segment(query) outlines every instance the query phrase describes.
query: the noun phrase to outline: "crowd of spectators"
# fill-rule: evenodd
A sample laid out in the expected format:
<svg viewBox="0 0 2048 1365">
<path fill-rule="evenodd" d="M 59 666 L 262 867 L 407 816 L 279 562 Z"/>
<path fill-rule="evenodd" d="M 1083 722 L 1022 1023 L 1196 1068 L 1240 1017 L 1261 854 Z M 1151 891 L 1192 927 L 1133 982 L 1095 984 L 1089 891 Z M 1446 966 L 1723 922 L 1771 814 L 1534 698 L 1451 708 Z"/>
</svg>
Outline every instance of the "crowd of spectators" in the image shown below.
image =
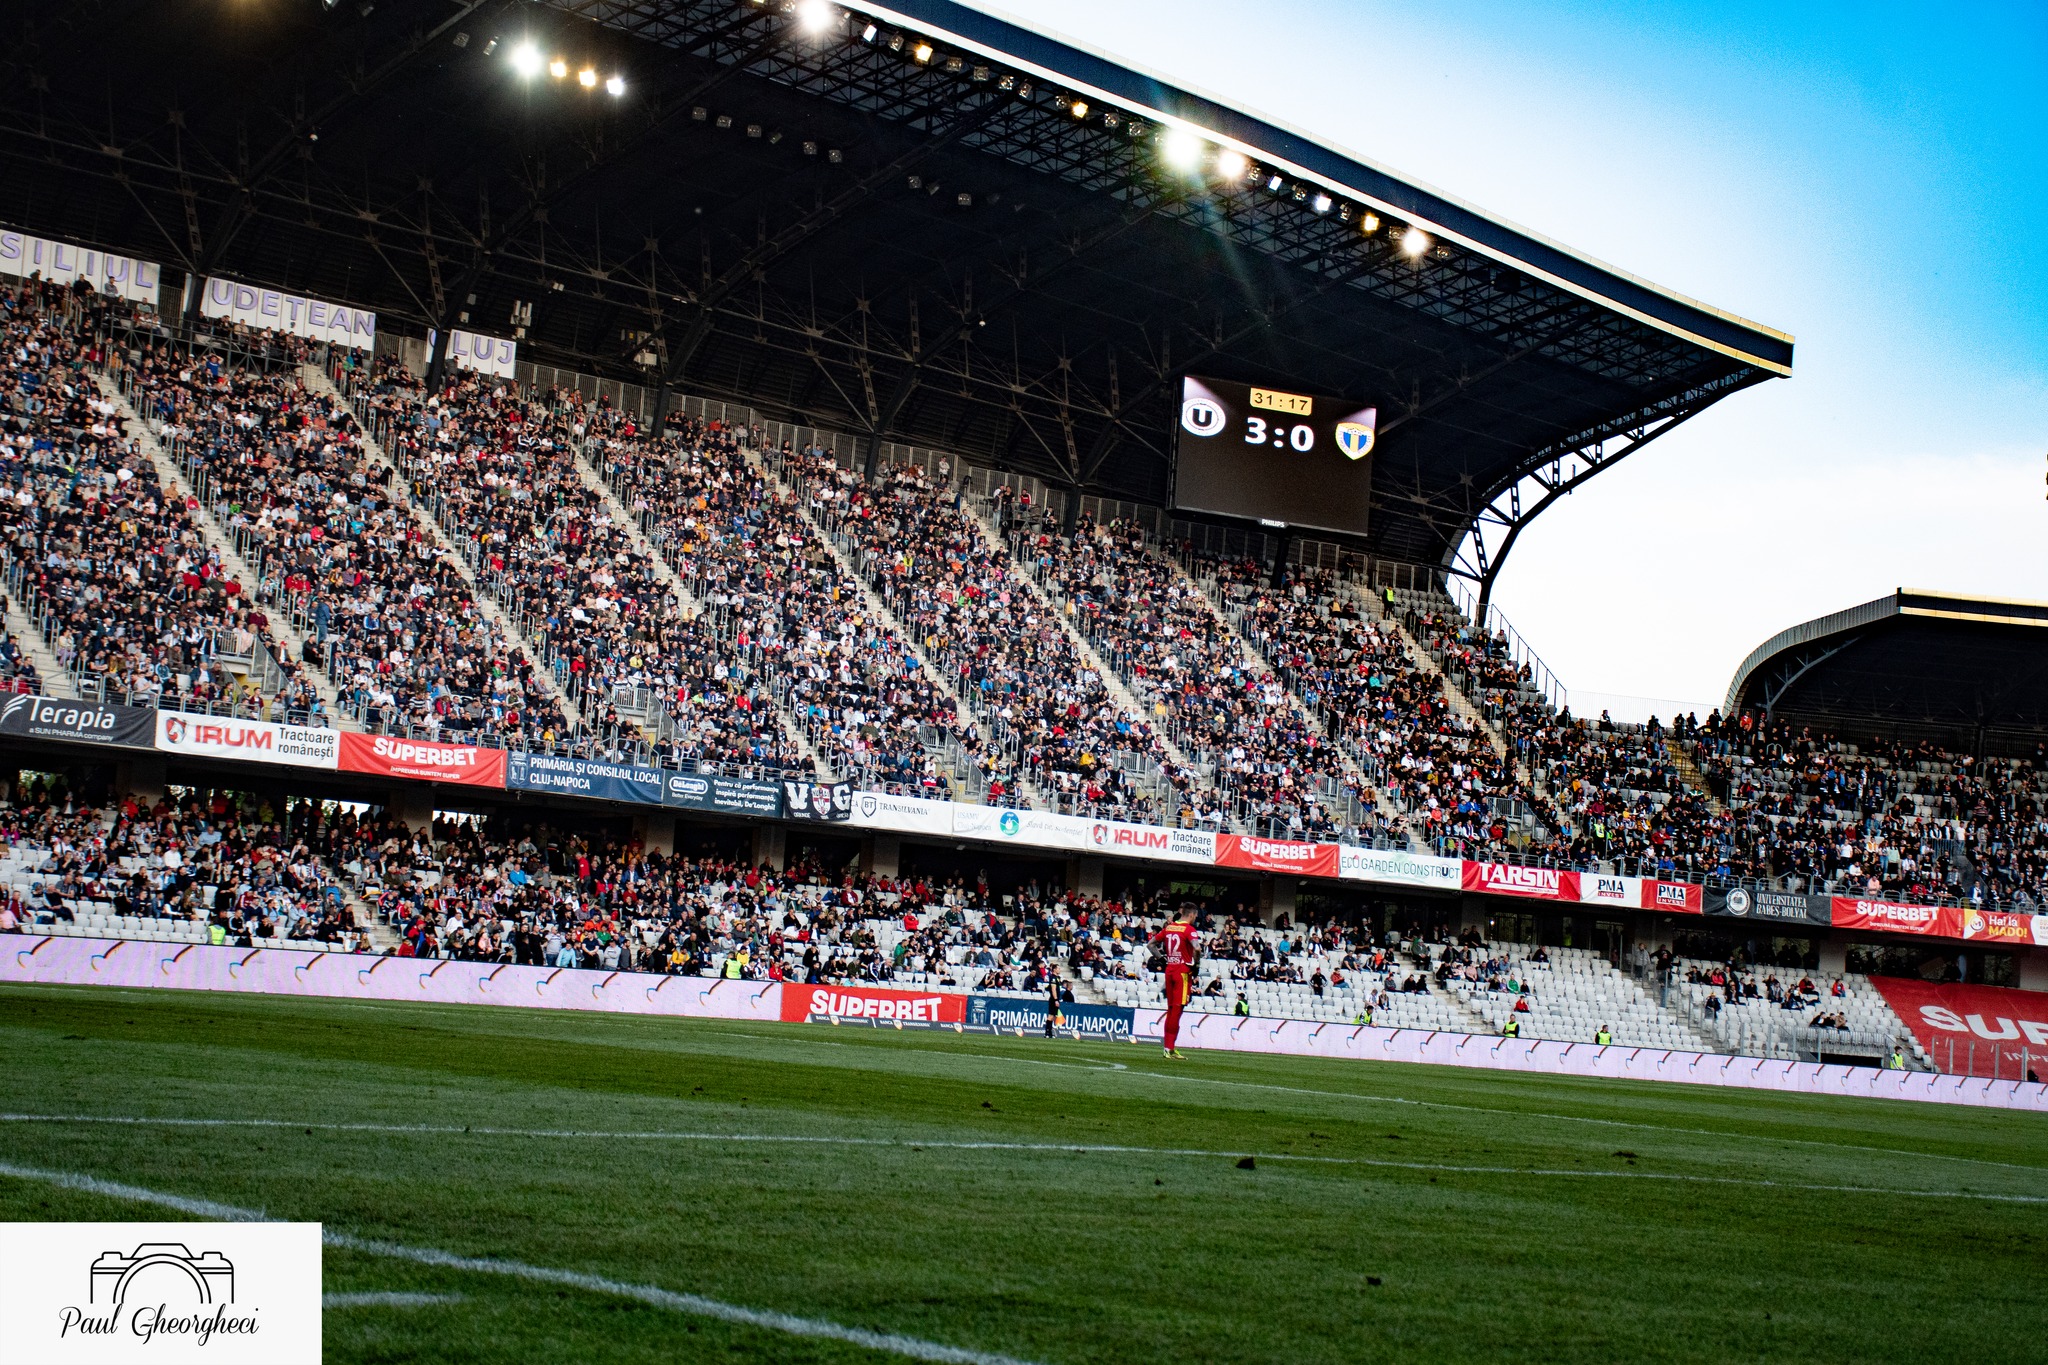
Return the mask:
<svg viewBox="0 0 2048 1365">
<path fill-rule="evenodd" d="M 1042 599 L 1010 570 L 1008 551 L 989 540 L 944 464 L 934 473 L 911 463 L 891 466 L 875 484 L 815 453 L 806 452 L 787 464 L 806 506 L 831 534 L 842 536 L 870 585 L 996 739 L 991 751 L 1003 761 L 994 776 L 1014 795 L 1021 767 L 1045 803 L 1065 813 L 1148 822 L 1162 819 L 1151 776 L 1166 757 L 1148 722 L 1119 703 Z"/>
<path fill-rule="evenodd" d="M 58 662 L 88 694 L 142 705 L 261 710 L 267 704 L 305 699 L 253 696 L 223 659 L 267 633 L 267 621 L 250 603 L 198 530 L 192 507 L 160 483 L 155 467 L 124 427 L 114 404 L 102 394 L 93 375 L 108 359 L 91 331 L 100 314 L 81 305 L 79 291 L 32 280 L 0 291 L 0 544 L 9 592 L 40 629 Z M 9 661 L 15 681 L 22 677 L 18 661 Z"/>
<path fill-rule="evenodd" d="M 87 923 L 91 918 L 201 926 L 215 943 L 315 942 L 358 949 L 368 946 L 339 885 L 307 840 L 310 805 L 300 802 L 290 814 L 260 799 L 229 792 L 193 793 L 147 801 L 130 796 L 101 809 L 77 804 L 38 785 L 0 806 L 0 836 L 7 844 L 7 892 L 15 914 L 25 922 Z"/>
<path fill-rule="evenodd" d="M 1361 837 L 1369 844 L 1375 818 L 1373 797 L 1346 768 L 1336 748 L 1274 673 L 1254 665 L 1242 641 L 1195 582 L 1172 561 L 1151 551 L 1142 527 L 1078 516 L 1071 531 L 1044 509 L 1013 508 L 998 489 L 996 516 L 1009 529 L 1013 559 L 1063 605 L 1071 606 L 1083 633 L 1139 699 L 1153 707 L 1153 719 L 1198 768 L 1169 765 L 1165 770 L 1180 796 L 1179 822 L 1219 827 L 1232 822 L 1269 837 L 1314 838 Z"/>
</svg>

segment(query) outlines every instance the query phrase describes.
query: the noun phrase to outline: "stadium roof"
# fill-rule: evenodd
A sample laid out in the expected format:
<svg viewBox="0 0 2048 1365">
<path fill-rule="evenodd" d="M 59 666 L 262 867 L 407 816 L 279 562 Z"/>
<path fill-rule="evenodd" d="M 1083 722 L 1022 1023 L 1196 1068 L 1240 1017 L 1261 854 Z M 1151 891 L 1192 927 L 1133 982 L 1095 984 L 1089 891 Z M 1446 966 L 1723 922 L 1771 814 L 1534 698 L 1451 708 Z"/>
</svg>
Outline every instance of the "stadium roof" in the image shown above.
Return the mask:
<svg viewBox="0 0 2048 1365">
<path fill-rule="evenodd" d="M 1901 588 L 1891 595 L 1785 630 L 1753 651 L 1733 675 L 1724 710 L 1761 709 L 1795 723 L 1822 726 L 1852 741 L 1863 735 L 1940 741 L 1959 751 L 2031 755 L 2048 736 L 2048 603 L 1972 597 Z"/>
<path fill-rule="evenodd" d="M 1189 370 L 1376 401 L 1381 415 L 1370 551 L 1490 579 L 1517 531 L 1557 495 L 1733 391 L 1791 370 L 1792 338 L 1651 285 L 1306 136 L 1056 39 L 945 0 L 801 0 L 243 0 L 79 0 L 17 9 L 0 62 L 0 152 L 20 227 L 161 261 L 173 271 L 243 279 L 376 309 L 387 332 L 463 326 L 500 337 L 527 318 L 521 358 L 748 402 L 768 415 L 942 449 L 1143 502 L 1165 500 L 1176 377 Z M 526 41 L 573 72 L 521 78 L 511 59 Z"/>
</svg>

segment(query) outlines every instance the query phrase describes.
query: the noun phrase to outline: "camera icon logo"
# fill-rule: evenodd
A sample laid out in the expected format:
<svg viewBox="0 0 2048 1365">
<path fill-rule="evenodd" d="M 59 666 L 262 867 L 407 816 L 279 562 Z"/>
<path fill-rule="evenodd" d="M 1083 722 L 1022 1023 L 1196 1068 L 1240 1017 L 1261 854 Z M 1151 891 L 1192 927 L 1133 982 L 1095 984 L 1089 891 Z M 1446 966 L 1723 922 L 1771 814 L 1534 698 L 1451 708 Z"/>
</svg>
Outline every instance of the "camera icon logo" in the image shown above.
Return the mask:
<svg viewBox="0 0 2048 1365">
<path fill-rule="evenodd" d="M 182 1271 L 192 1282 L 199 1304 L 234 1303 L 234 1270 L 231 1262 L 216 1250 L 197 1255 L 181 1243 L 143 1243 L 127 1256 L 115 1250 L 104 1251 L 90 1268 L 90 1302 L 97 1304 L 123 1304 L 130 1282 L 142 1271 L 161 1266 Z"/>
</svg>

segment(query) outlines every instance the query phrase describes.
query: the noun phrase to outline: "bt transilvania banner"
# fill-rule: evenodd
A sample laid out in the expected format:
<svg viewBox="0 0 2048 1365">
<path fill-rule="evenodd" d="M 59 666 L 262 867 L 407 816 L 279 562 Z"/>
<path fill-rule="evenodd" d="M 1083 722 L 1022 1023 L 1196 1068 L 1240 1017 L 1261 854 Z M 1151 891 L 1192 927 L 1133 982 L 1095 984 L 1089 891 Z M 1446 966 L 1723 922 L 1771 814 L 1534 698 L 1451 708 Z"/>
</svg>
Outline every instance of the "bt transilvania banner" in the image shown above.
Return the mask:
<svg viewBox="0 0 2048 1365">
<path fill-rule="evenodd" d="M 1043 1034 L 1050 1005 L 1047 999 L 975 994 L 968 997 L 965 1023 L 970 1027 L 1010 1031 L 1021 1030 Z M 1059 1027 L 1082 1036 L 1127 1041 L 1132 1035 L 1134 1012 L 1131 1008 L 1076 1002 L 1060 1005 L 1061 1021 Z"/>
<path fill-rule="evenodd" d="M 154 747 L 165 752 L 201 757 L 332 770 L 337 769 L 341 731 L 166 711 L 156 712 Z"/>
<path fill-rule="evenodd" d="M 958 993 L 918 992 L 880 988 L 784 983 L 781 995 L 781 1018 L 786 1021 L 802 1021 L 812 1018 L 827 1019 L 835 1017 L 923 1023 L 955 1023 L 964 1022 L 967 996 Z"/>
<path fill-rule="evenodd" d="M 641 804 L 659 804 L 662 799 L 662 773 L 657 770 L 601 762 L 517 752 L 507 755 L 505 784 L 508 788 Z"/>
<path fill-rule="evenodd" d="M 1935 984 L 1916 979 L 1875 976 L 1870 980 L 1941 1070 L 2011 1080 L 2024 1079 L 2028 1069 L 2048 1076 L 2048 993 L 1961 984 Z"/>
<path fill-rule="evenodd" d="M 83 701 L 69 701 L 33 694 L 14 694 L 0 708 L 0 734 L 30 738 L 99 745 L 144 748 L 153 748 L 158 713 L 149 709 Z"/>
<path fill-rule="evenodd" d="M 131 302 L 158 305 L 162 270 L 157 264 L 0 228 L 0 273 L 25 278 L 36 273 L 48 281 L 67 284 L 83 277 L 98 291 Z"/>
<path fill-rule="evenodd" d="M 376 313 L 346 305 L 220 279 L 207 279 L 199 305 L 202 316 L 225 319 L 254 328 L 280 331 L 314 340 L 367 349 L 375 343 Z"/>
<path fill-rule="evenodd" d="M 339 768 L 346 771 L 437 782 L 503 789 L 506 784 L 506 753 L 502 750 L 350 732 L 341 735 Z"/>
</svg>

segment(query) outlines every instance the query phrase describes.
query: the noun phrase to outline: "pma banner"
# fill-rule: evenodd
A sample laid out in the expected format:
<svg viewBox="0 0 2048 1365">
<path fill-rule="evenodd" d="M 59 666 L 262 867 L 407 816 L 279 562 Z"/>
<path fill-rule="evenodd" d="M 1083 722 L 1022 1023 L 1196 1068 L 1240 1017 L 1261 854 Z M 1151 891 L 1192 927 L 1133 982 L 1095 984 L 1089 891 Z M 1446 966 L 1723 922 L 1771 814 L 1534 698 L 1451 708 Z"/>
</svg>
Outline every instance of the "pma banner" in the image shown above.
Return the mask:
<svg viewBox="0 0 2048 1365">
<path fill-rule="evenodd" d="M 1051 1002 L 1045 999 L 975 994 L 968 998 L 966 1024 L 971 1027 L 1007 1031 L 1021 1030 L 1043 1034 Z M 1077 1002 L 1061 1003 L 1057 1029 L 1070 1031 L 1080 1036 L 1128 1042 L 1132 1034 L 1134 1011 L 1128 1008 Z"/>
</svg>

